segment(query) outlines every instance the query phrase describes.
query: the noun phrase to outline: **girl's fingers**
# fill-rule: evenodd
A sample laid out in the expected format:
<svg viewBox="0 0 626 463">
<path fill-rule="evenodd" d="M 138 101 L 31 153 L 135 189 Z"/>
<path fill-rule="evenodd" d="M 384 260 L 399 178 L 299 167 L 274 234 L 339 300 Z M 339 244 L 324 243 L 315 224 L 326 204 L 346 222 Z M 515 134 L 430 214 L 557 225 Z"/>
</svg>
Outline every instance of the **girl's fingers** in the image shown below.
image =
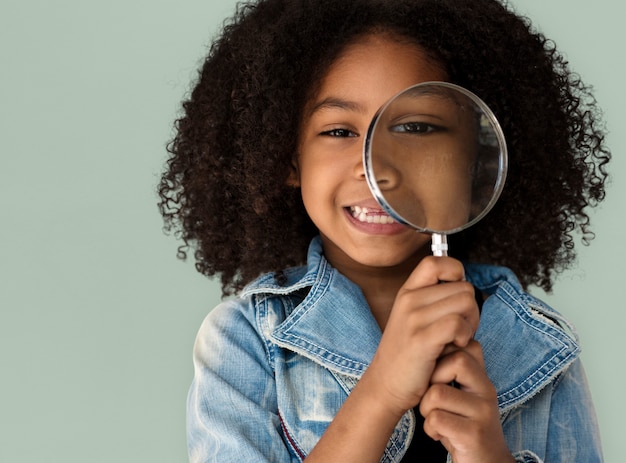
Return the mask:
<svg viewBox="0 0 626 463">
<path fill-rule="evenodd" d="M 469 419 L 476 422 L 480 422 L 489 419 L 495 415 L 497 418 L 497 401 L 495 397 L 485 396 L 470 393 L 447 384 L 437 384 L 431 386 L 424 395 L 419 407 L 420 414 L 422 414 L 430 424 L 445 435 L 448 435 L 437 423 L 442 414 L 449 415 L 460 418 Z"/>
<path fill-rule="evenodd" d="M 457 349 L 440 358 L 431 378 L 431 383 L 447 383 L 454 381 L 466 387 L 471 389 L 474 384 L 487 382 L 491 384 L 486 374 L 484 359 L 481 344 L 472 339 L 462 350 Z"/>
<path fill-rule="evenodd" d="M 419 330 L 415 335 L 408 335 L 400 331 L 393 333 L 386 331 L 384 336 L 385 340 L 381 342 L 374 358 L 368 369 L 368 377 L 378 378 L 376 382 L 381 387 L 379 396 L 384 397 L 390 408 L 401 414 L 418 404 L 428 389 L 431 377 L 442 351 L 448 345 L 464 346 L 471 341 L 475 329 L 463 317 L 453 314 L 441 318 L 427 327 Z"/>
<path fill-rule="evenodd" d="M 440 440 L 453 457 L 454 461 L 474 462 L 495 461 L 511 461 L 511 456 L 505 441 L 501 426 L 496 392 L 485 371 L 479 344 L 473 340 L 468 347 L 457 351 L 444 357 L 438 362 L 432 377 L 434 382 L 422 397 L 419 408 L 420 412 L 424 417 L 424 431 L 433 439 Z M 459 388 L 450 386 L 452 379 L 460 384 Z"/>
<path fill-rule="evenodd" d="M 473 324 L 469 322 L 466 318 L 454 313 L 441 317 L 423 329 L 419 341 L 421 352 L 425 352 L 432 351 L 437 362 L 444 350 L 449 346 L 465 347 L 469 345 L 472 341 L 475 330 Z"/>
<path fill-rule="evenodd" d="M 443 282 L 464 281 L 464 268 L 461 262 L 455 259 L 448 257 L 440 257 L 426 256 L 419 264 L 411 274 L 404 285 L 404 288 L 408 290 L 427 287 Z"/>
<path fill-rule="evenodd" d="M 396 298 L 389 322 L 394 320 L 403 325 L 415 323 L 421 327 L 428 326 L 442 317 L 452 314 L 457 314 L 467 319 L 476 331 L 479 321 L 479 313 L 475 299 L 473 286 L 466 282 L 450 282 L 424 288 L 409 290 L 405 289 L 401 290 Z"/>
<path fill-rule="evenodd" d="M 489 416 L 497 405 L 496 390 L 486 374 L 480 344 L 472 340 L 467 347 L 456 351 L 439 359 L 431 377 L 431 386 L 424 395 L 420 404 L 420 411 L 423 416 L 430 416 L 435 410 L 441 410 L 461 416 Z M 450 386 L 454 382 L 458 387 Z"/>
<path fill-rule="evenodd" d="M 434 257 L 430 256 L 423 259 L 409 277 L 397 294 L 392 311 L 390 315 L 390 320 L 397 319 L 400 324 L 411 323 L 410 318 L 417 318 L 419 326 L 423 327 L 432 323 L 441 317 L 452 313 L 456 313 L 468 319 L 477 329 L 479 317 L 473 286 L 464 280 L 464 269 L 462 264 L 457 260 L 447 257 Z"/>
<path fill-rule="evenodd" d="M 471 425 L 472 421 L 464 416 L 454 414 L 447 411 L 437 410 L 428 415 L 427 419 L 425 419 L 423 428 L 425 433 L 434 440 L 441 441 L 445 445 L 446 436 L 456 435 L 468 429 Z"/>
<path fill-rule="evenodd" d="M 369 368 L 368 380 L 380 393 L 390 410 L 403 413 L 419 403 L 430 384 L 431 377 L 443 352 L 451 345 L 461 349 L 470 343 L 478 325 L 479 316 L 472 285 L 464 281 L 453 281 L 440 284 L 440 280 L 460 280 L 464 276 L 462 263 L 450 258 L 424 259 L 397 295 L 375 356 Z"/>
</svg>

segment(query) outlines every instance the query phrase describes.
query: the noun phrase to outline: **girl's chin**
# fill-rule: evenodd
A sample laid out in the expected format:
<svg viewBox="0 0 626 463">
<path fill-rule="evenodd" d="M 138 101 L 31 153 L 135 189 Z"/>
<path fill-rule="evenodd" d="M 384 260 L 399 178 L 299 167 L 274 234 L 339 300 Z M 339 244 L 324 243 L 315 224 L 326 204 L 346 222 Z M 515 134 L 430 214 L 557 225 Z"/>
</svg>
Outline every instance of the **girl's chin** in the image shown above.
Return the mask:
<svg viewBox="0 0 626 463">
<path fill-rule="evenodd" d="M 356 264 L 366 268 L 382 270 L 402 268 L 413 268 L 420 262 L 422 258 L 429 254 L 425 251 L 420 250 L 417 252 L 406 255 L 408 253 L 399 254 L 389 253 L 373 255 L 369 255 L 366 253 L 360 253 L 353 259 Z"/>
<path fill-rule="evenodd" d="M 336 243 L 326 237 L 322 237 L 324 252 L 328 261 L 341 271 L 343 267 L 373 271 L 378 270 L 382 271 L 397 268 L 414 268 L 422 258 L 430 254 L 430 238 L 425 235 L 417 235 L 423 236 L 425 240 L 420 240 L 408 247 L 407 239 L 395 244 L 393 239 L 381 240 L 376 243 L 370 243 L 359 245 L 352 243 L 346 246 L 341 243 Z M 415 231 L 411 237 L 415 239 Z"/>
</svg>

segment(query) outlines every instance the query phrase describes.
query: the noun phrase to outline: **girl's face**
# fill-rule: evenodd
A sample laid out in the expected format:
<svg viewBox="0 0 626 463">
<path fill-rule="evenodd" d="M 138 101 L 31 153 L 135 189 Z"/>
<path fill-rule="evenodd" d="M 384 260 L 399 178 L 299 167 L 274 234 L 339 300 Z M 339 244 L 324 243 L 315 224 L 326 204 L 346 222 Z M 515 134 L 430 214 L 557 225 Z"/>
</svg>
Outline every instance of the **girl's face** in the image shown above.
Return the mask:
<svg viewBox="0 0 626 463">
<path fill-rule="evenodd" d="M 389 35 L 374 34 L 367 36 L 348 46 L 329 68 L 317 93 L 307 105 L 300 130 L 297 170 L 292 181 L 301 187 L 303 201 L 308 214 L 320 232 L 326 258 L 338 269 L 350 277 L 350 271 L 360 271 L 416 264 L 428 252 L 430 237 L 393 222 L 381 209 L 373 198 L 367 185 L 362 164 L 363 141 L 374 114 L 387 100 L 405 88 L 420 82 L 447 80 L 445 72 L 417 46 Z"/>
</svg>

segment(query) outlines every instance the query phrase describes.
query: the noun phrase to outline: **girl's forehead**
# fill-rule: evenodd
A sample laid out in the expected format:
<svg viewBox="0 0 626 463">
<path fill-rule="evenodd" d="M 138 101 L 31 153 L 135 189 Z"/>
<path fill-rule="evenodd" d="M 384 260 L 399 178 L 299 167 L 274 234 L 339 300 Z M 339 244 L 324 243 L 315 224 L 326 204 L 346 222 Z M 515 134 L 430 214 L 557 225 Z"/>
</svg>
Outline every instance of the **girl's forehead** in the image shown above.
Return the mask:
<svg viewBox="0 0 626 463">
<path fill-rule="evenodd" d="M 347 73 L 356 67 L 365 68 L 374 68 L 378 62 L 384 62 L 400 69 L 422 70 L 429 73 L 437 73 L 441 76 L 440 80 L 445 80 L 446 74 L 444 65 L 436 60 L 421 46 L 416 43 L 410 38 L 394 33 L 386 32 L 374 32 L 356 37 L 345 45 L 336 57 L 329 64 L 324 74 L 323 81 L 330 75 L 335 74 Z M 388 73 L 391 77 L 391 68 Z"/>
<path fill-rule="evenodd" d="M 362 37 L 348 44 L 337 57 L 328 67 L 321 80 L 317 97 L 322 96 L 327 91 L 335 91 L 339 89 L 346 94 L 359 93 L 365 89 L 383 84 L 390 89 L 395 85 L 405 85 L 397 89 L 399 91 L 413 84 L 429 80 L 446 80 L 447 76 L 442 67 L 430 57 L 424 49 L 418 45 L 407 40 L 388 34 L 373 34 Z"/>
<path fill-rule="evenodd" d="M 385 31 L 365 34 L 355 37 L 347 43 L 325 69 L 318 81 L 313 83 L 312 90 L 303 107 L 303 123 L 320 109 L 339 109 L 365 113 L 375 111 L 392 96 L 408 87 L 420 82 L 436 80 L 447 80 L 448 78 L 443 66 L 431 57 L 423 48 L 407 37 Z"/>
</svg>

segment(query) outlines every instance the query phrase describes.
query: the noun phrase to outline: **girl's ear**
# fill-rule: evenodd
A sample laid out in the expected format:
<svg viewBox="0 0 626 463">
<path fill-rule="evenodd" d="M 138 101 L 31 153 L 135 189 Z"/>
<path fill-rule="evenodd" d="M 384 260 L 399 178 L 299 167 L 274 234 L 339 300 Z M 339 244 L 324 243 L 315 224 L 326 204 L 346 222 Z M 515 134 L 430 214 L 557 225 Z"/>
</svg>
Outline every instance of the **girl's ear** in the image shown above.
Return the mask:
<svg viewBox="0 0 626 463">
<path fill-rule="evenodd" d="M 297 188 L 301 186 L 300 183 L 300 176 L 298 164 L 295 156 L 291 163 L 289 175 L 286 182 L 287 185 L 293 187 Z"/>
</svg>

